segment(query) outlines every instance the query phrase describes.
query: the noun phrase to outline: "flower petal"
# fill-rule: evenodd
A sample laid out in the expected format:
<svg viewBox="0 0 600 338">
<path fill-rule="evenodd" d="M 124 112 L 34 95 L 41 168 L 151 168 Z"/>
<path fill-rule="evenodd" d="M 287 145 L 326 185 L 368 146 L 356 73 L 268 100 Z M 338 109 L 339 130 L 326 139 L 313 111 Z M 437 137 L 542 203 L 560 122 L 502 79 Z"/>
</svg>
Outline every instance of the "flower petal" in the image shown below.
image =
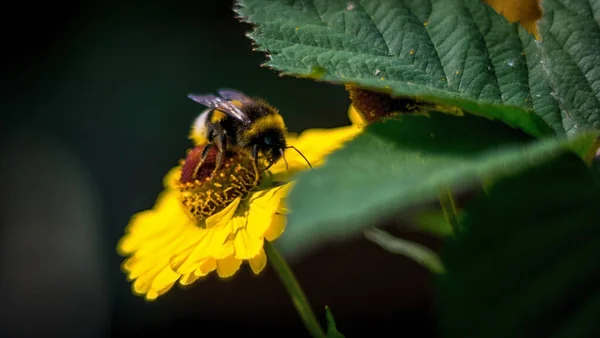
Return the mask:
<svg viewBox="0 0 600 338">
<path fill-rule="evenodd" d="M 157 294 L 159 293 L 153 290 L 150 290 L 146 295 L 146 300 L 152 301 L 156 299 L 159 295 Z"/>
<path fill-rule="evenodd" d="M 136 214 L 132 216 L 130 222 L 127 226 L 128 233 L 120 239 L 117 248 L 119 254 L 124 256 L 133 252 L 140 246 L 142 242 L 138 236 L 132 235 L 147 226 L 146 233 L 159 232 L 163 229 L 158 227 L 152 222 L 156 218 L 154 210 L 148 210 Z"/>
<path fill-rule="evenodd" d="M 177 273 L 184 274 L 190 272 L 196 269 L 202 261 L 209 257 L 219 255 L 223 249 L 224 244 L 226 239 L 231 232 L 231 225 L 230 221 L 239 205 L 241 199 L 238 197 L 222 211 L 210 217 L 206 220 L 206 229 L 201 229 L 203 233 L 202 237 L 198 242 L 185 261 L 179 266 L 175 265 L 174 268 Z"/>
<path fill-rule="evenodd" d="M 183 231 L 190 220 L 180 203 L 178 194 L 162 193 L 154 210 L 150 210 L 139 213 L 132 217 L 127 228 L 128 233 L 121 239 L 118 245 L 118 251 L 124 255 L 136 251 L 136 255 L 143 255 L 143 252 L 154 252 L 155 248 L 151 245 L 161 246 L 172 241 L 168 236 L 177 236 L 177 231 Z"/>
<path fill-rule="evenodd" d="M 173 225 L 172 229 L 164 232 L 159 236 L 143 239 L 139 239 L 141 241 L 139 248 L 134 252 L 133 256 L 137 258 L 153 257 L 170 251 L 171 250 L 176 248 L 182 242 L 187 238 L 185 236 L 193 235 L 188 227 L 167 223 L 166 226 Z"/>
<path fill-rule="evenodd" d="M 267 258 L 265 253 L 263 249 L 261 248 L 259 254 L 249 260 L 249 264 L 253 272 L 258 275 L 264 268 L 266 266 Z"/>
<path fill-rule="evenodd" d="M 240 266 L 242 262 L 241 260 L 237 259 L 233 256 L 228 257 L 217 261 L 217 266 L 216 270 L 220 278 L 227 278 L 232 276 L 238 271 Z"/>
<path fill-rule="evenodd" d="M 195 272 L 190 272 L 183 275 L 182 276 L 179 280 L 180 285 L 186 286 L 191 284 L 195 282 L 200 276 L 197 276 L 193 273 Z"/>
<path fill-rule="evenodd" d="M 184 240 L 178 245 L 177 250 L 173 251 L 168 255 L 170 264 L 172 269 L 180 274 L 184 274 L 192 271 L 195 267 L 191 267 L 184 271 L 180 269 L 183 264 L 188 260 L 190 256 L 198 247 L 202 241 L 207 241 L 206 237 L 211 233 L 203 229 L 199 228 L 195 223 L 189 224 L 193 229 L 184 235 Z"/>
<path fill-rule="evenodd" d="M 194 272 L 195 275 L 200 276 L 204 276 L 208 275 L 212 271 L 216 270 L 217 266 L 217 262 L 218 261 L 213 258 L 209 258 L 201 264 Z"/>
<path fill-rule="evenodd" d="M 180 274 L 175 273 L 168 265 L 163 268 L 161 272 L 156 275 L 152 282 L 151 289 L 156 290 L 161 290 L 169 286 L 174 284 L 180 276 Z"/>
<path fill-rule="evenodd" d="M 363 125 L 352 125 L 329 129 L 324 128 L 307 130 L 300 134 L 299 138 L 287 138 L 288 145 L 293 146 L 306 157 L 313 167 L 318 166 L 323 163 L 325 157 L 334 151 L 342 147 L 344 143 L 358 136 L 363 131 Z M 285 155 L 288 165 L 286 168 L 285 161 L 278 161 L 271 167 L 270 172 L 274 175 L 308 169 L 308 165 L 303 157 L 295 150 L 291 148 L 286 150 Z M 351 119 L 358 120 L 357 115 L 353 113 Z"/>
<path fill-rule="evenodd" d="M 181 175 L 181 171 L 182 167 L 181 166 L 177 166 L 171 169 L 170 169 L 163 179 L 163 185 L 165 189 L 174 191 L 178 190 L 178 185 Z"/>
<path fill-rule="evenodd" d="M 190 238 L 188 229 L 179 227 L 174 227 L 173 231 L 165 233 L 162 237 L 147 239 L 147 242 L 142 244 L 140 248 L 129 258 L 123 263 L 122 267 L 128 275 L 128 279 L 134 279 L 144 274 L 158 266 L 164 266 L 172 255 L 179 250 L 181 250 L 185 238 Z"/>
<path fill-rule="evenodd" d="M 363 115 L 353 106 L 355 105 L 350 105 L 348 109 L 348 115 L 349 119 L 354 126 L 358 126 L 362 127 L 366 126 L 367 122 Z"/>
<path fill-rule="evenodd" d="M 126 255 L 131 253 L 143 246 L 147 239 L 157 238 L 162 236 L 167 229 L 161 222 L 161 218 L 157 211 L 153 210 L 148 210 L 136 214 L 131 218 L 129 223 L 126 228 L 127 233 L 122 237 L 117 246 L 118 253 L 122 255 Z"/>
<path fill-rule="evenodd" d="M 203 262 L 199 265 L 197 269 L 193 271 L 183 275 L 180 280 L 180 285 L 187 285 L 191 284 L 201 277 L 203 277 L 207 275 L 211 272 L 215 270 L 217 266 L 216 260 L 212 258 L 208 258 Z"/>
<path fill-rule="evenodd" d="M 139 294 L 146 294 L 151 288 L 152 283 L 154 279 L 164 268 L 164 266 L 157 266 L 142 275 L 137 278 L 134 282 L 132 286 L 134 293 Z"/>
<path fill-rule="evenodd" d="M 206 228 L 210 230 L 214 228 L 221 228 L 227 225 L 232 218 L 240 203 L 241 199 L 239 196 L 234 201 L 229 204 L 226 208 L 219 212 L 207 218 L 206 223 Z"/>
<path fill-rule="evenodd" d="M 325 156 L 342 147 L 344 143 L 356 137 L 363 129 L 352 125 L 331 129 L 310 129 L 302 133 L 302 135 L 298 140 L 296 147 L 304 154 L 314 167 L 323 162 Z"/>
<path fill-rule="evenodd" d="M 242 229 L 236 233 L 235 238 L 233 242 L 235 253 L 235 257 L 239 259 L 249 259 L 256 256 L 259 253 L 263 246 L 264 241 L 264 237 L 251 237 L 246 229 Z"/>
<path fill-rule="evenodd" d="M 146 294 L 146 299 L 150 301 L 154 300 L 159 296 L 165 293 L 171 289 L 175 283 L 174 281 L 163 288 L 158 290 L 152 289 Z"/>
<path fill-rule="evenodd" d="M 254 193 L 250 196 L 250 209 L 248 214 L 247 229 L 249 235 L 254 238 L 258 238 L 263 237 L 266 231 L 271 224 L 273 216 L 280 206 L 281 200 L 285 197 L 292 186 L 292 182 L 285 185 L 270 189 Z"/>
<path fill-rule="evenodd" d="M 169 263 L 172 269 L 178 273 L 185 274 L 191 272 L 197 268 L 197 267 L 206 257 L 202 256 L 202 251 L 204 247 L 201 246 L 201 243 L 206 243 L 207 241 L 206 237 L 211 235 L 213 233 L 206 231 L 201 231 L 201 235 L 197 239 L 191 246 L 177 253 L 170 256 Z M 198 257 L 191 259 L 190 258 L 194 252 L 198 252 Z"/>
<path fill-rule="evenodd" d="M 159 265 L 163 265 L 174 257 L 183 256 L 182 252 L 191 252 L 190 245 L 198 240 L 198 233 L 193 225 L 190 225 L 182 231 L 175 231 L 165 234 L 165 236 L 159 240 L 150 241 L 138 251 L 124 263 L 123 268 L 129 272 L 129 278 L 135 278 L 154 266 Z"/>
<path fill-rule="evenodd" d="M 287 219 L 286 216 L 278 213 L 276 213 L 273 217 L 271 224 L 264 234 L 264 236 L 267 240 L 271 242 L 278 238 L 283 232 L 284 231 Z"/>
<path fill-rule="evenodd" d="M 212 255 L 212 258 L 217 259 L 222 259 L 229 256 L 233 255 L 235 251 L 234 249 L 233 242 L 229 240 L 225 242 L 223 247 L 222 248 L 221 252 L 215 255 Z"/>
</svg>

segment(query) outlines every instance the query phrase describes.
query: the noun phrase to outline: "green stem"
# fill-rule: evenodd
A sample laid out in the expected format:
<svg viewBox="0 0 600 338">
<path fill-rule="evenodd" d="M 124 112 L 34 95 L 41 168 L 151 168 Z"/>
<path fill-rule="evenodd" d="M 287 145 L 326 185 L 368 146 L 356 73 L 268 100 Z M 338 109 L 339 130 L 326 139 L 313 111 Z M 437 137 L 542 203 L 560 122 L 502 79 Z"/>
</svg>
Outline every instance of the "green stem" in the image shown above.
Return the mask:
<svg viewBox="0 0 600 338">
<path fill-rule="evenodd" d="M 459 230 L 457 215 L 454 200 L 451 192 L 448 188 L 439 194 L 439 201 L 446 220 L 451 226 L 455 235 L 460 231 Z"/>
<path fill-rule="evenodd" d="M 294 305 L 304 323 L 304 324 L 313 337 L 318 338 L 326 337 L 324 332 L 314 314 L 302 289 L 294 275 L 292 270 L 285 260 L 273 245 L 269 242 L 265 240 L 264 248 L 269 262 L 274 268 L 292 299 Z"/>
<path fill-rule="evenodd" d="M 419 243 L 410 241 L 396 237 L 382 230 L 375 228 L 367 229 L 363 232 L 366 238 L 377 244 L 389 252 L 406 256 L 427 268 L 430 272 L 439 274 L 445 271 L 443 264 L 437 253 L 429 248 Z"/>
</svg>

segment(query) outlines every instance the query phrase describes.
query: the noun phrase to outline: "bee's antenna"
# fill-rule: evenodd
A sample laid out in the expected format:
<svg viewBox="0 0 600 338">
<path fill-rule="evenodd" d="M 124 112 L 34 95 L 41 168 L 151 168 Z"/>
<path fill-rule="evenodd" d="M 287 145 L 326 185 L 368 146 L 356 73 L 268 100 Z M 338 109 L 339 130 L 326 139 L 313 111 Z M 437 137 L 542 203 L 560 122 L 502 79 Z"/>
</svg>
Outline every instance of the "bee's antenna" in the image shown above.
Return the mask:
<svg viewBox="0 0 600 338">
<path fill-rule="evenodd" d="M 310 163 L 306 157 L 296 148 L 293 146 L 288 146 L 284 148 L 288 149 L 286 148 L 291 148 L 295 150 L 307 163 L 310 168 L 313 169 L 312 165 Z"/>
<path fill-rule="evenodd" d="M 285 157 L 285 153 L 283 149 L 279 149 L 281 155 L 285 163 L 286 167 L 286 171 L 290 170 L 289 169 L 288 163 Z"/>
</svg>

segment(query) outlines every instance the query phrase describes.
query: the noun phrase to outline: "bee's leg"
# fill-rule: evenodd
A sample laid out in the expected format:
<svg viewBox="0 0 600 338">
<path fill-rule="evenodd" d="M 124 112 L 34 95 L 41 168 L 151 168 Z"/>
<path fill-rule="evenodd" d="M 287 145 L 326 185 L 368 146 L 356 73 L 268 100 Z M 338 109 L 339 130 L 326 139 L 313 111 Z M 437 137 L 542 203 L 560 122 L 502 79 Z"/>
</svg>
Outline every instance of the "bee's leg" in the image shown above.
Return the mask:
<svg viewBox="0 0 600 338">
<path fill-rule="evenodd" d="M 267 171 L 274 163 L 274 161 L 270 160 L 268 161 L 268 165 L 262 170 Z"/>
<path fill-rule="evenodd" d="M 219 150 L 216 157 L 215 166 L 211 176 L 214 176 L 217 171 L 221 167 L 224 154 L 227 149 L 227 135 L 225 130 L 221 126 L 217 124 L 215 128 L 215 135 L 214 142 Z"/>
<path fill-rule="evenodd" d="M 206 123 L 205 127 L 207 128 L 206 133 L 207 143 L 202 151 L 199 162 L 194 168 L 193 177 L 196 177 L 199 170 L 205 160 L 210 152 L 210 151 L 214 145 L 213 140 L 216 132 L 215 128 L 215 124 L 211 123 Z M 213 112 L 212 110 L 209 114 L 209 119 Z"/>
<path fill-rule="evenodd" d="M 193 176 L 191 177 L 196 177 L 199 170 L 201 166 L 205 160 L 208 155 L 210 151 L 213 146 L 213 143 L 207 143 L 202 151 L 199 162 L 198 163 L 194 169 Z"/>
<path fill-rule="evenodd" d="M 255 186 L 258 182 L 260 176 L 258 168 L 258 149 L 259 151 L 258 145 L 254 145 L 254 146 L 252 150 L 252 155 L 251 153 L 252 158 L 253 168 L 255 172 L 255 179 L 254 184 Z"/>
</svg>

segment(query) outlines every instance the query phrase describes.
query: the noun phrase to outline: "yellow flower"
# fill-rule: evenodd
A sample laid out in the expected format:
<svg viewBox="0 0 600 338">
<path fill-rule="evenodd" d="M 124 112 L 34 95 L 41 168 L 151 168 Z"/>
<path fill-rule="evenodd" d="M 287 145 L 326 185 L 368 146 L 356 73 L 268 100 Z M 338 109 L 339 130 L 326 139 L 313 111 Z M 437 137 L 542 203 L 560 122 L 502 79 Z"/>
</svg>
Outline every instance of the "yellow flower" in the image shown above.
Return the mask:
<svg viewBox="0 0 600 338">
<path fill-rule="evenodd" d="M 182 285 L 188 285 L 214 271 L 222 278 L 230 277 L 236 273 L 244 261 L 248 262 L 252 271 L 257 275 L 266 267 L 267 258 L 263 249 L 264 240 L 272 241 L 279 237 L 284 230 L 287 210 L 283 201 L 293 184 L 290 180 L 293 173 L 309 168 L 304 159 L 291 148 L 284 153 L 288 163 L 287 169 L 284 161 L 279 161 L 270 170 L 270 174 L 263 174 L 260 186 L 254 186 L 254 178 L 247 156 L 234 150 L 227 155 L 223 166 L 210 181 L 208 174 L 214 167 L 214 156 L 210 155 L 204 163 L 197 177 L 192 177 L 189 167 L 195 165 L 190 159 L 196 158 L 202 147 L 197 147 L 189 153 L 184 163 L 174 168 L 164 177 L 164 189 L 153 208 L 136 214 L 131 219 L 117 248 L 120 254 L 128 257 L 123 264 L 123 269 L 132 284 L 133 292 L 152 300 L 171 289 L 176 282 Z M 288 135 L 287 142 L 300 150 L 313 166 L 320 165 L 326 155 L 339 148 L 345 142 L 361 132 L 364 121 L 351 106 L 348 112 L 353 125 L 331 129 L 317 129 L 307 130 L 298 136 Z"/>
</svg>

